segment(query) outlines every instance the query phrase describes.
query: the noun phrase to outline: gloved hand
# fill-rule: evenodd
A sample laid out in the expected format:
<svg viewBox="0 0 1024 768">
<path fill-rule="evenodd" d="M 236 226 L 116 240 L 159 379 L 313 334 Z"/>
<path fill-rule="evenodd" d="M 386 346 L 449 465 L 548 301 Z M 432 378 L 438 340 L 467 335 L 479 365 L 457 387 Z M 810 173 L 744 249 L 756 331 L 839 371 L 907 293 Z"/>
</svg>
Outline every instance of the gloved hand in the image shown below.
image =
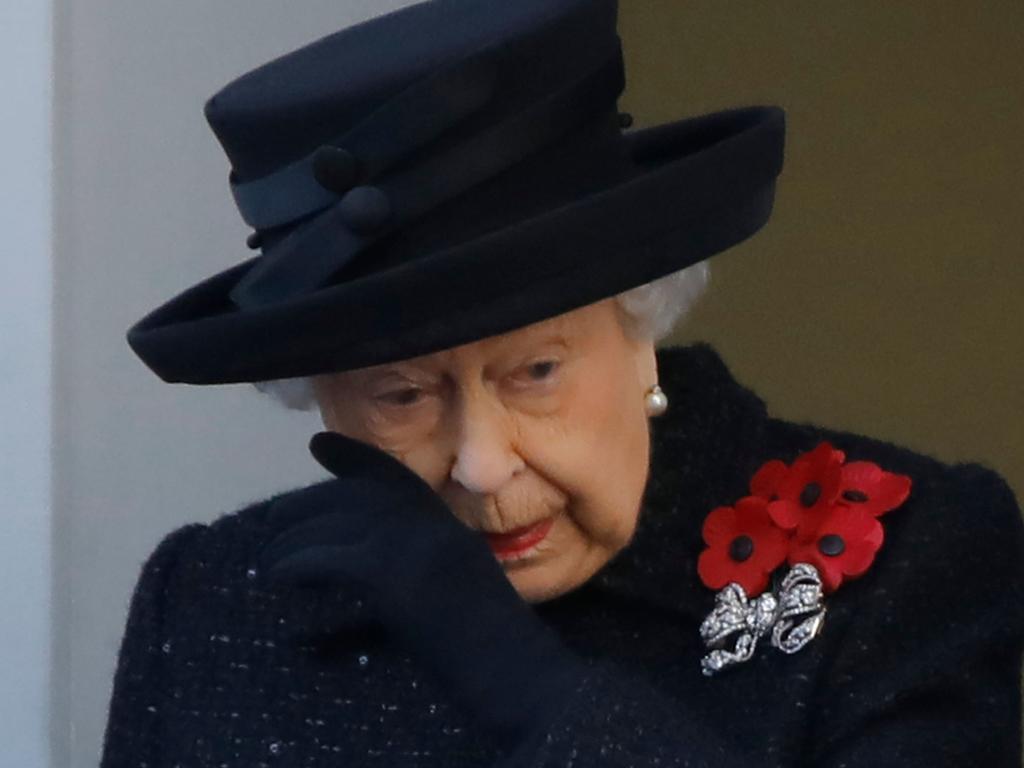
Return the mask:
<svg viewBox="0 0 1024 768">
<path fill-rule="evenodd" d="M 382 450 L 335 432 L 315 434 L 310 443 L 311 454 L 338 479 L 282 497 L 271 511 L 272 521 L 286 526 L 261 554 L 264 570 L 275 583 L 329 586 L 358 583 L 367 595 L 371 613 L 471 712 L 501 747 L 510 749 L 534 739 L 552 719 L 558 716 L 581 681 L 585 667 L 514 589 L 483 536 L 461 523 L 429 485 L 413 471 Z"/>
</svg>

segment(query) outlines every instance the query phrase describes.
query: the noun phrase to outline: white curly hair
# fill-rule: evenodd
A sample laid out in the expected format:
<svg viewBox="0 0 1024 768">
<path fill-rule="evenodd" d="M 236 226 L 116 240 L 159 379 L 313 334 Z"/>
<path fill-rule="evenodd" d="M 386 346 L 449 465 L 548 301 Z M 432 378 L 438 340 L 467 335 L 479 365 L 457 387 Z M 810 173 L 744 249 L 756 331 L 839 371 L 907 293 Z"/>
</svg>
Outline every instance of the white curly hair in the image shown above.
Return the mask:
<svg viewBox="0 0 1024 768">
<path fill-rule="evenodd" d="M 625 332 L 633 338 L 657 342 L 666 337 L 688 312 L 705 290 L 710 278 L 710 269 L 706 260 L 615 295 L 622 311 L 620 315 Z M 301 377 L 257 382 L 252 382 L 255 387 L 289 409 L 307 411 L 313 410 L 317 405 L 311 377 Z"/>
</svg>

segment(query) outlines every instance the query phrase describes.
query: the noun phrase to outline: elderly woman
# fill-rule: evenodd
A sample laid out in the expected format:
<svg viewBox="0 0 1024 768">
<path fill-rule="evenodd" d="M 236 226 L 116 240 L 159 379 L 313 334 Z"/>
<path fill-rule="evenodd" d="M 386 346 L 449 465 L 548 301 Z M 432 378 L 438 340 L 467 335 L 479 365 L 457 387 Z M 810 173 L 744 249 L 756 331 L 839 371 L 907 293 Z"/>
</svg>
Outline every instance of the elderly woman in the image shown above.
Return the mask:
<svg viewBox="0 0 1024 768">
<path fill-rule="evenodd" d="M 231 162 L 232 192 L 262 254 L 184 291 L 130 330 L 131 347 L 164 380 L 200 384 L 254 382 L 295 406 L 318 405 L 326 428 L 309 447 L 333 478 L 170 533 L 147 560 L 134 593 L 115 677 L 102 766 L 870 766 L 1019 765 L 1024 528 L 1015 498 L 1002 478 L 981 464 L 950 464 L 863 436 L 775 419 L 708 345 L 656 348 L 707 282 L 707 258 L 749 237 L 767 221 L 782 160 L 783 116 L 774 106 L 734 109 L 630 133 L 615 104 L 624 84 L 613 0 L 433 0 L 335 33 L 238 78 L 208 101 L 206 113 Z"/>
</svg>

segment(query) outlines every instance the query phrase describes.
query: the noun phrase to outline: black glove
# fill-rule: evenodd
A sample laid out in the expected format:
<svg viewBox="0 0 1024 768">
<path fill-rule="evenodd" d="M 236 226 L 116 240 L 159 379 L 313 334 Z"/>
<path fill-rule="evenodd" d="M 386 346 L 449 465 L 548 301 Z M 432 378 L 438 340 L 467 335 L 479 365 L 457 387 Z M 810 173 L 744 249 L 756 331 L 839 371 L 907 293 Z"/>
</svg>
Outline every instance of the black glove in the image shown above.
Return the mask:
<svg viewBox="0 0 1024 768">
<path fill-rule="evenodd" d="M 364 588 L 372 614 L 453 694 L 504 749 L 532 742 L 561 712 L 583 678 L 585 663 L 569 650 L 514 589 L 482 534 L 465 527 L 424 479 L 382 450 L 336 433 L 326 432 L 313 436 L 309 448 L 318 461 L 339 478 L 280 498 L 270 513 L 273 522 L 288 526 L 266 548 L 261 561 L 274 583 L 335 586 L 356 582 Z"/>
</svg>

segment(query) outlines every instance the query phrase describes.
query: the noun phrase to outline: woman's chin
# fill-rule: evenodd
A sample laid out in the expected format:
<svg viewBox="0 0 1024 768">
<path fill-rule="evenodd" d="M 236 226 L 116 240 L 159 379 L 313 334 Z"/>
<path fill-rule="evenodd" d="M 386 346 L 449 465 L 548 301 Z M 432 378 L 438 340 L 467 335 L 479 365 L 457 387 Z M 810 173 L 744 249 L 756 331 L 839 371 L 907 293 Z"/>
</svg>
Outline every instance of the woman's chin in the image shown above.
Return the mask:
<svg viewBox="0 0 1024 768">
<path fill-rule="evenodd" d="M 556 598 L 579 587 L 607 562 L 612 552 L 586 536 L 574 522 L 570 510 L 561 510 L 544 538 L 529 548 L 516 552 L 495 552 L 495 556 L 510 582 L 523 599 L 530 603 L 538 603 Z"/>
<path fill-rule="evenodd" d="M 545 574 L 533 573 L 528 573 L 524 570 L 517 571 L 505 570 L 510 582 L 523 599 L 529 603 L 539 603 L 556 598 L 568 590 L 557 581 L 552 579 Z"/>
<path fill-rule="evenodd" d="M 551 550 L 543 558 L 529 559 L 503 565 L 507 578 L 520 595 L 527 603 L 539 603 L 556 598 L 577 588 L 587 581 L 607 559 L 588 547 L 584 552 L 559 551 Z"/>
<path fill-rule="evenodd" d="M 529 602 L 536 602 L 546 599 L 545 595 L 553 596 L 558 589 L 557 566 L 558 554 L 549 548 L 545 550 L 535 549 L 517 556 L 495 555 L 509 580 L 523 598 Z"/>
</svg>

